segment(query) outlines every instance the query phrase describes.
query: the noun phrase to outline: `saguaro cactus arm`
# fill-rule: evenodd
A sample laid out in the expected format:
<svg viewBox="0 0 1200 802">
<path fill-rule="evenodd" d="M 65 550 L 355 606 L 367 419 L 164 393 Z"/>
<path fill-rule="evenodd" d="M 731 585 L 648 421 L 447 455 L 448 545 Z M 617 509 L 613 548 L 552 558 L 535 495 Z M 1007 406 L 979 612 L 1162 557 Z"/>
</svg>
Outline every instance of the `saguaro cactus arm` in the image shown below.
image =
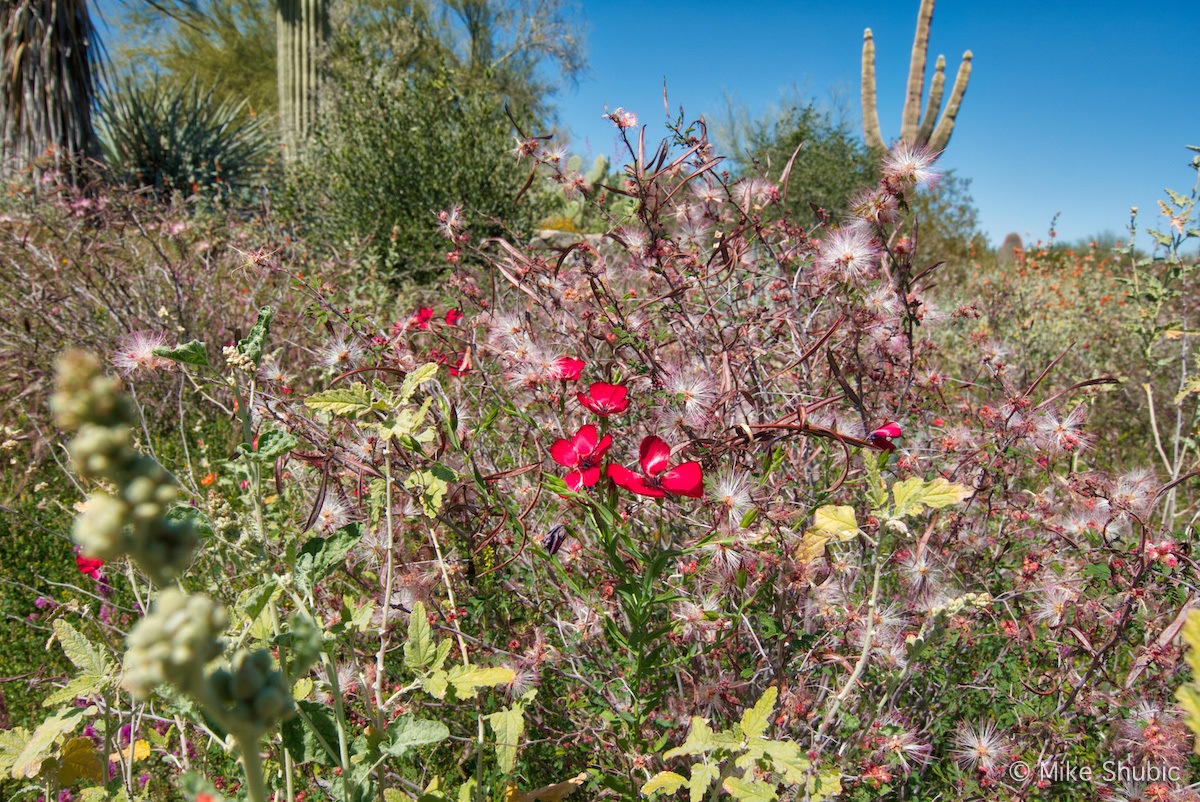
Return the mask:
<svg viewBox="0 0 1200 802">
<path fill-rule="evenodd" d="M 929 97 L 922 117 L 921 106 L 930 29 L 936 0 L 922 0 L 910 63 L 906 98 L 902 118 L 900 141 L 941 151 L 948 143 L 970 74 L 972 54 L 970 50 L 964 54 L 947 107 L 938 119 L 945 86 L 945 59 L 940 55 L 937 60 Z M 862 66 L 862 99 L 864 140 L 870 149 L 882 149 L 885 145 L 878 119 L 875 68 L 875 49 L 872 32 L 869 28 L 864 31 Z"/>
<path fill-rule="evenodd" d="M 878 117 L 876 95 L 875 66 L 874 67 L 875 53 L 872 30 L 868 27 L 864 33 L 864 39 L 862 61 L 862 111 L 864 138 L 869 148 L 874 149 L 882 149 L 884 145 Z"/>
<path fill-rule="evenodd" d="M 971 70 L 972 52 L 968 50 L 964 54 L 962 63 L 959 68 L 950 98 L 940 120 L 928 141 L 929 147 L 935 151 L 944 150 L 949 141 L 962 100 L 966 90 Z"/>
<path fill-rule="evenodd" d="M 935 0 L 922 0 L 918 16 L 918 21 L 911 56 L 906 97 L 903 111 L 900 137 L 902 141 L 915 142 L 920 124 L 920 118 L 929 35 L 935 2 Z"/>
</svg>

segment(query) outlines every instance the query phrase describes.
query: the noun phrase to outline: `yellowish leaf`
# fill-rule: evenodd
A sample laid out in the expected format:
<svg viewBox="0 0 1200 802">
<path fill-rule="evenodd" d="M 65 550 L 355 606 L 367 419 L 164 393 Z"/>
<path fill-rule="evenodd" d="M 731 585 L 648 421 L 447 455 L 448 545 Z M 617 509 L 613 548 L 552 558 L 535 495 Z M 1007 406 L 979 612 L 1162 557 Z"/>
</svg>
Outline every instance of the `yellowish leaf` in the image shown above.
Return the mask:
<svg viewBox="0 0 1200 802">
<path fill-rule="evenodd" d="M 111 753 L 109 757 L 110 762 L 117 762 L 122 759 L 126 761 L 135 762 L 147 758 L 151 752 L 150 744 L 144 740 L 138 740 L 120 752 Z"/>
</svg>

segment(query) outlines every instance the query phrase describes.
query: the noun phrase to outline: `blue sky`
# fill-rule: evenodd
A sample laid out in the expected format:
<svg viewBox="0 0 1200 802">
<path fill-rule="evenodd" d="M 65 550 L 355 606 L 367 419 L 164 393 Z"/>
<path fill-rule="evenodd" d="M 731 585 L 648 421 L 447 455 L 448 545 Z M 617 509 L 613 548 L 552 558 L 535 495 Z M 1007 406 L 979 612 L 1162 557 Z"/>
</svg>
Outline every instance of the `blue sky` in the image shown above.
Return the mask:
<svg viewBox="0 0 1200 802">
<path fill-rule="evenodd" d="M 1186 145 L 1200 145 L 1200 74 L 1195 70 L 1200 6 L 1196 1 L 1143 3 L 964 0 L 942 0 L 936 6 L 931 33 L 929 75 L 937 54 L 946 54 L 950 81 L 965 50 L 973 50 L 973 74 L 943 164 L 969 179 L 983 229 L 996 244 L 1011 230 L 1035 239 L 1045 237 L 1056 212 L 1058 237 L 1069 241 L 1106 231 L 1123 235 L 1131 206 L 1140 206 L 1139 227 L 1158 226 L 1156 202 L 1165 186 L 1187 194 L 1196 180 Z M 919 0 L 751 2 L 598 0 L 584 3 L 589 70 L 576 87 L 558 94 L 561 124 L 571 131 L 574 150 L 611 154 L 615 139 L 612 124 L 601 119 L 605 104 L 636 111 L 650 134 L 663 134 L 662 84 L 665 77 L 673 112 L 682 103 L 690 116 L 721 117 L 729 95 L 758 115 L 792 86 L 822 103 L 839 94 L 859 131 L 862 32 L 869 26 L 875 35 L 879 114 L 885 139 L 897 137 Z"/>
<path fill-rule="evenodd" d="M 1186 144 L 1200 145 L 1200 77 L 1195 68 L 1200 7 L 1196 0 L 1062 2 L 1058 0 L 940 0 L 933 18 L 928 72 L 937 54 L 946 54 L 951 81 L 965 49 L 974 51 L 973 74 L 943 165 L 968 178 L 984 231 L 997 244 L 1010 230 L 1032 239 L 1045 237 L 1057 212 L 1059 238 L 1073 240 L 1108 231 L 1122 236 L 1132 206 L 1140 207 L 1139 227 L 1158 225 L 1156 204 L 1166 186 L 1186 194 L 1196 181 Z M 681 103 L 689 115 L 721 119 L 730 97 L 757 116 L 791 87 L 824 104 L 838 97 L 859 131 L 862 29 L 870 26 L 875 34 L 879 115 L 885 139 L 897 137 L 919 0 L 796 0 L 725 2 L 708 0 L 586 0 L 581 4 L 589 68 L 576 87 L 562 90 L 556 98 L 561 125 L 570 131 L 574 151 L 613 155 L 615 128 L 601 117 L 606 105 L 636 111 L 652 137 L 664 134 L 662 89 L 665 78 L 673 112 Z M 111 10 L 114 0 L 97 0 L 101 10 Z"/>
</svg>

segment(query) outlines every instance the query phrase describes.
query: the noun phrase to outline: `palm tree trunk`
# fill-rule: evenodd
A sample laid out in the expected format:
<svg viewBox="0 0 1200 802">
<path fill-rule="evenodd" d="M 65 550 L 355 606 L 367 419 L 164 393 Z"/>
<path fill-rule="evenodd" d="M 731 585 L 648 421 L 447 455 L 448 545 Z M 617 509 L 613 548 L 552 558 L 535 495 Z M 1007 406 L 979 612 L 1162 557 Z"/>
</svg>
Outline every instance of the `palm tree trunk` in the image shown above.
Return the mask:
<svg viewBox="0 0 1200 802">
<path fill-rule="evenodd" d="M 46 169 L 55 170 L 74 185 L 81 181 L 86 160 L 97 153 L 91 113 L 96 88 L 95 33 L 86 0 L 0 0 L 0 143 L 0 176 L 10 176 L 30 170 L 37 179 Z"/>
</svg>

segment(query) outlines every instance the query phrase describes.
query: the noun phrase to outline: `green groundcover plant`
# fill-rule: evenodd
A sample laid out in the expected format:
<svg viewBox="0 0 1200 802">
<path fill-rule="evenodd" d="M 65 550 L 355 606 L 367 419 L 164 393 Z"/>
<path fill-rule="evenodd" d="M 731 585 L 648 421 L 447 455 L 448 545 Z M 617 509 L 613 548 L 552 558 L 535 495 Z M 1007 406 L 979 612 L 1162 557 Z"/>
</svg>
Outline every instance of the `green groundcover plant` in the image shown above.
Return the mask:
<svg viewBox="0 0 1200 802">
<path fill-rule="evenodd" d="M 80 588 L 48 591 L 35 620 L 75 670 L 43 689 L 43 715 L 0 731 L 5 794 L 22 799 L 346 800 L 779 799 L 1194 799 L 1188 723 L 1196 702 L 1177 639 L 1195 603 L 1191 529 L 1196 510 L 1195 394 L 1186 303 L 1196 196 L 1172 195 L 1159 255 L 1131 258 L 1122 297 L 1142 311 L 1127 324 L 1149 370 L 1182 371 L 1176 432 L 1150 424 L 1165 463 L 1115 473 L 1093 462 L 1088 406 L 1119 377 L 1065 373 L 1061 355 L 1026 364 L 980 332 L 979 306 L 946 307 L 927 290 L 939 268 L 923 261 L 911 212 L 914 196 L 937 181 L 934 153 L 898 144 L 844 219 L 800 223 L 778 208 L 790 178 L 731 177 L 699 123 L 670 120 L 668 138 L 653 146 L 631 111 L 609 113 L 629 157 L 621 175 L 584 177 L 545 137 L 521 137 L 514 151 L 530 177 L 585 203 L 604 234 L 526 244 L 495 236 L 493 222 L 451 205 L 431 217 L 451 257 L 438 302 L 384 318 L 336 287 L 259 250 L 239 273 L 245 282 L 287 282 L 290 300 L 230 311 L 229 337 L 147 337 L 106 354 L 67 348 L 58 357 L 47 441 L 71 478 L 49 490 L 71 514 Z M 169 378 L 193 389 L 177 403 L 219 412 L 233 432 L 202 443 L 193 431 L 155 428 L 137 390 Z"/>
</svg>

